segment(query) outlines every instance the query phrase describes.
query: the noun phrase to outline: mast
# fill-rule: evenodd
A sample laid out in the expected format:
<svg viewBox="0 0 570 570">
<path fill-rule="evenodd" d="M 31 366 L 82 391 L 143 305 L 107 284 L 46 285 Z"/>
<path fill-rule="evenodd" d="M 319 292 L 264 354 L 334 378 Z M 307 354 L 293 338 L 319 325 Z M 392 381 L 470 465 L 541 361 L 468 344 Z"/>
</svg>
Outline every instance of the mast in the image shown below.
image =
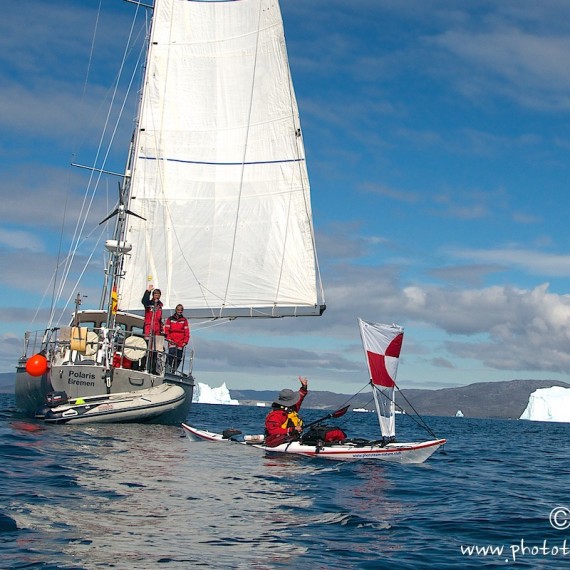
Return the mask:
<svg viewBox="0 0 570 570">
<path fill-rule="evenodd" d="M 115 328 L 115 315 L 117 311 L 123 279 L 125 275 L 125 257 L 132 251 L 132 245 L 127 241 L 128 221 L 128 216 L 134 216 L 143 220 L 145 219 L 130 209 L 131 194 L 132 167 L 134 160 L 134 156 L 138 135 L 143 95 L 141 90 L 133 134 L 130 141 L 126 164 L 123 176 L 119 186 L 119 202 L 117 208 L 106 217 L 100 224 L 102 224 L 111 218 L 116 217 L 112 240 L 106 240 L 105 247 L 109 253 L 109 258 L 106 270 L 101 302 L 101 308 L 107 310 L 107 325 L 110 330 Z M 146 83 L 146 72 L 148 68 L 149 46 L 152 30 L 152 22 L 146 39 L 147 45 L 146 61 L 143 70 L 143 90 Z M 154 7 L 143 3 L 132 0 L 128 1 L 150 9 Z"/>
</svg>

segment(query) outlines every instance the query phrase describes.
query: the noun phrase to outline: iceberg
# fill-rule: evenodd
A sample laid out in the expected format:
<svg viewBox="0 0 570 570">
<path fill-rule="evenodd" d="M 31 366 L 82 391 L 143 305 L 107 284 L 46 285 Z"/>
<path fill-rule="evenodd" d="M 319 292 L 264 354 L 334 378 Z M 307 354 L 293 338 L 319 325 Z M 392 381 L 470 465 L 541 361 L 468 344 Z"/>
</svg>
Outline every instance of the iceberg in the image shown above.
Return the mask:
<svg viewBox="0 0 570 570">
<path fill-rule="evenodd" d="M 526 408 L 519 419 L 535 421 L 562 422 L 566 422 L 570 423 L 570 389 L 557 386 L 539 389 L 530 394 L 529 400 Z"/>
<path fill-rule="evenodd" d="M 192 401 L 195 403 L 218 404 L 231 405 L 239 405 L 239 401 L 231 398 L 230 393 L 225 383 L 218 387 L 213 388 L 206 384 L 202 383 L 197 383 L 194 389 L 193 397 Z"/>
</svg>

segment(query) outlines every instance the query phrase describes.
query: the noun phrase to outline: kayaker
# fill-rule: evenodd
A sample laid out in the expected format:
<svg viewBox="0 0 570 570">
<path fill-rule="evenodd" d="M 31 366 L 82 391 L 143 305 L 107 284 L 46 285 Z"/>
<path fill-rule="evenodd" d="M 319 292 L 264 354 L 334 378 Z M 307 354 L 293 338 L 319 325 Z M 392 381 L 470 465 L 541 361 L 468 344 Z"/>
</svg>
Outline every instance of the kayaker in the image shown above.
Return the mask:
<svg viewBox="0 0 570 570">
<path fill-rule="evenodd" d="M 277 398 L 272 405 L 272 409 L 267 416 L 265 422 L 265 426 L 266 444 L 270 444 L 277 439 L 283 438 L 284 436 L 301 435 L 303 422 L 301 418 L 298 414 L 303 401 L 308 392 L 308 381 L 306 377 L 299 377 L 301 386 L 297 395 L 292 389 L 284 389 L 280 391 Z"/>
</svg>

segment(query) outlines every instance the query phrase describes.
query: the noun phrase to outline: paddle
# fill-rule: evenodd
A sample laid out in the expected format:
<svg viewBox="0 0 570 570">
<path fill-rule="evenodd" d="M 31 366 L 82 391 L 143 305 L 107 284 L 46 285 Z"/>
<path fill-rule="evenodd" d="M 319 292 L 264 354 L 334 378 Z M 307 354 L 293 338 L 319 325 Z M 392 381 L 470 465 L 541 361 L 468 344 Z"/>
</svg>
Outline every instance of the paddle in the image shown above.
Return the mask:
<svg viewBox="0 0 570 570">
<path fill-rule="evenodd" d="M 274 437 L 268 436 L 270 437 L 269 441 L 266 440 L 264 445 L 267 447 L 273 448 L 285 443 L 289 443 L 299 438 L 299 432 L 295 432 L 292 434 L 279 434 Z M 308 424 L 303 427 L 304 430 L 328 419 L 341 417 L 346 413 L 350 406 L 348 405 Z"/>
</svg>

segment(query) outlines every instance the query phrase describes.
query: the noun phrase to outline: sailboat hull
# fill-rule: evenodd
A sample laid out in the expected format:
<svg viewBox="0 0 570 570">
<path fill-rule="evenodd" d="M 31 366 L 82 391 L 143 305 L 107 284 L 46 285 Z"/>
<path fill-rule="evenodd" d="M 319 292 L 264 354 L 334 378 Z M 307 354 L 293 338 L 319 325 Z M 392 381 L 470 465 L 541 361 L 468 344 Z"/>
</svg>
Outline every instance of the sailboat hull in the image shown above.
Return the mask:
<svg viewBox="0 0 570 570">
<path fill-rule="evenodd" d="M 379 460 L 405 464 L 423 463 L 438 449 L 446 443 L 446 439 L 441 439 L 422 442 L 396 443 L 382 445 L 371 442 L 364 443 L 360 440 L 333 443 L 323 446 L 305 445 L 299 442 L 293 442 L 270 448 L 258 443 L 232 438 L 226 438 L 221 434 L 198 429 L 183 423 L 182 427 L 189 440 L 194 441 L 227 442 L 234 442 L 270 453 L 300 455 L 313 458 L 338 460 L 342 461 L 357 460 Z"/>
<path fill-rule="evenodd" d="M 104 385 L 92 390 L 73 390 L 62 389 L 56 382 L 56 387 L 53 386 L 48 373 L 39 378 L 33 378 L 23 370 L 16 373 L 16 405 L 26 416 L 44 419 L 49 423 L 126 422 L 136 422 L 155 423 L 165 425 L 177 425 L 186 420 L 190 411 L 194 389 L 194 379 L 190 376 L 171 377 L 167 376 L 167 380 L 154 386 L 140 387 L 133 385 L 129 388 L 124 389 L 125 384 L 118 382 L 111 393 L 107 394 Z M 49 418 L 44 418 L 41 410 L 45 409 L 46 397 L 51 392 L 64 392 L 71 402 L 77 399 L 93 402 L 97 401 L 101 404 L 111 401 L 125 400 L 125 394 L 130 394 L 129 399 L 139 398 L 141 400 L 130 405 L 115 406 L 102 413 L 103 407 L 99 411 L 78 409 L 80 417 L 75 418 L 73 412 L 61 417 L 51 414 Z"/>
<path fill-rule="evenodd" d="M 45 403 L 46 394 L 53 391 L 48 373 L 38 377 L 30 376 L 26 371 L 25 366 L 27 358 L 24 358 L 19 362 L 16 370 L 15 391 L 15 397 L 16 407 L 28 417 L 33 417 L 38 407 Z"/>
<path fill-rule="evenodd" d="M 103 326 L 107 313 L 101 310 L 79 311 L 75 318 L 78 323 L 89 325 L 74 329 L 63 327 L 46 331 L 44 340 L 41 345 L 34 344 L 27 347 L 29 351 L 46 356 L 46 370 L 41 376 L 31 376 L 26 368 L 29 359 L 25 354 L 18 363 L 15 386 L 16 407 L 29 417 L 38 417 L 37 410 L 45 408 L 47 395 L 54 392 L 62 395 L 64 400 L 71 402 L 79 399 L 91 403 L 89 410 L 75 408 L 76 414 L 68 409 L 68 415 L 73 421 L 54 418 L 52 423 L 121 422 L 149 422 L 170 425 L 178 425 L 187 419 L 193 397 L 194 381 L 191 372 L 191 359 L 180 366 L 183 372 L 172 373 L 168 371 L 166 355 L 163 351 L 150 352 L 142 334 L 143 317 L 122 312 L 117 313 L 117 322 L 121 330 L 121 344 L 109 357 L 106 350 L 107 333 Z M 91 404 L 95 402 L 103 402 L 113 398 L 113 408 L 104 413 L 95 413 Z M 140 392 L 142 400 L 137 404 L 117 406 L 117 398 L 123 402 L 127 393 L 134 395 Z M 87 339 L 82 345 L 74 342 L 76 338 Z M 152 369 L 144 365 L 146 361 L 154 363 Z"/>
</svg>

